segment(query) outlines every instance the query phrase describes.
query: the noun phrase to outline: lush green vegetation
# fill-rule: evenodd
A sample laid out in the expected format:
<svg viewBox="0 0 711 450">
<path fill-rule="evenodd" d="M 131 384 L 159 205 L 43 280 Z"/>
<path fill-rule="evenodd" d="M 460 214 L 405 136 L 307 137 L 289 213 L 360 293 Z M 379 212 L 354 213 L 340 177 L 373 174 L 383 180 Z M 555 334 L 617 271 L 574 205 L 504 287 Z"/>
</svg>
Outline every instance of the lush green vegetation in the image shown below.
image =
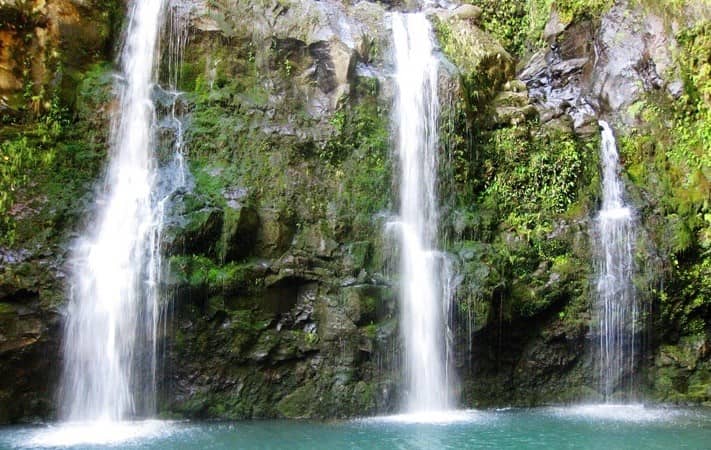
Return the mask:
<svg viewBox="0 0 711 450">
<path fill-rule="evenodd" d="M 333 120 L 337 132 L 326 145 L 326 155 L 319 156 L 333 163 L 332 154 L 346 156 L 338 167 L 334 167 L 334 175 L 342 187 L 338 190 L 340 220 L 348 224 L 353 236 L 359 239 L 371 235 L 374 228 L 375 215 L 385 209 L 389 201 L 391 169 L 389 154 L 390 144 L 388 112 L 377 102 L 377 86 L 371 86 L 369 96 L 362 96 L 354 106 L 346 106 L 335 114 Z"/>
<path fill-rule="evenodd" d="M 459 294 L 459 309 L 480 323 L 510 321 L 539 314 L 555 306 L 572 328 L 579 326 L 579 313 L 585 311 L 589 302 L 587 280 L 578 278 L 578 274 L 590 272 L 590 254 L 581 237 L 579 223 L 588 220 L 599 193 L 598 156 L 598 136 L 579 138 L 563 125 L 542 127 L 530 112 L 525 86 L 513 79 L 513 69 L 500 46 L 487 35 L 459 29 L 461 24 L 450 20 L 436 20 L 434 26 L 443 51 L 460 69 L 460 95 L 455 96 L 443 116 L 442 139 L 449 161 L 442 169 L 442 192 L 452 193 L 448 201 L 450 247 L 461 257 L 463 281 Z M 554 5 L 566 22 L 598 17 L 610 2 L 569 2 L 561 7 L 549 0 L 521 2 L 472 1 L 484 10 L 479 23 L 517 57 L 540 46 L 541 33 Z M 499 109 L 507 118 L 499 118 Z"/>
<path fill-rule="evenodd" d="M 110 78 L 111 66 L 98 63 L 86 72 L 78 90 L 76 112 L 72 114 L 55 93 L 47 103 L 46 111 L 1 128 L 0 133 L 5 139 L 0 146 L 0 240 L 11 245 L 18 238 L 22 240 L 38 237 L 38 229 L 51 234 L 58 232 L 65 220 L 80 213 L 72 210 L 94 179 L 104 158 L 106 137 L 106 117 L 101 112 L 110 97 L 111 82 Z"/>
<path fill-rule="evenodd" d="M 545 129 L 534 132 L 529 125 L 498 129 L 483 137 L 484 158 L 482 162 L 483 170 L 480 175 L 485 187 L 482 197 L 485 203 L 501 212 L 516 211 L 520 214 L 539 214 L 550 216 L 563 213 L 579 198 L 581 182 L 590 182 L 595 172 L 595 142 L 589 142 L 583 147 L 572 134 Z"/>
<path fill-rule="evenodd" d="M 559 130 L 560 126 L 542 127 L 534 120 L 491 123 L 497 107 L 496 92 L 484 79 L 468 78 L 465 72 L 462 97 L 445 116 L 444 140 L 450 160 L 444 175 L 453 181 L 443 192 L 455 192 L 450 200 L 450 249 L 460 256 L 463 279 L 458 294 L 459 310 L 481 327 L 551 313 L 570 334 L 588 326 L 590 287 L 581 273 L 591 273 L 590 243 L 586 241 L 599 193 L 598 137 L 583 138 Z M 679 367 L 700 354 L 689 345 L 703 342 L 711 315 L 711 152 L 711 41 L 708 22 L 677 33 L 679 47 L 676 59 L 684 87 L 680 97 L 674 100 L 664 91 L 653 91 L 627 111 L 638 118 L 642 125 L 618 131 L 623 173 L 631 201 L 638 207 L 641 223 L 637 255 L 638 275 L 635 281 L 645 309 L 654 312 L 653 334 L 663 342 L 676 343 L 660 349 L 662 363 L 656 388 L 665 399 L 706 399 L 708 369 L 699 364 L 687 391 L 678 386 Z M 540 35 L 551 8 L 556 8 L 563 23 L 597 19 L 612 3 L 606 1 L 474 2 L 485 10 L 479 24 L 499 39 L 511 53 L 519 57 L 540 45 Z M 459 45 L 457 32 L 445 22 L 435 24 L 447 56 L 471 58 Z M 668 24 L 675 18 L 663 13 Z M 511 86 L 504 88 L 516 92 L 518 88 Z"/>
<path fill-rule="evenodd" d="M 504 298 L 497 307 L 502 318 L 509 320 L 522 316 L 531 316 L 550 306 L 564 295 L 585 300 L 584 292 L 575 274 L 589 266 L 585 256 L 571 247 L 570 237 L 565 228 L 559 229 L 566 221 L 584 219 L 596 197 L 598 188 L 596 140 L 582 142 L 572 134 L 546 128 L 540 129 L 536 121 L 479 132 L 473 137 L 478 158 L 473 161 L 470 179 L 480 180 L 460 190 L 458 215 L 453 226 L 458 237 L 455 249 L 465 260 L 465 281 L 477 298 L 473 303 L 471 298 L 459 306 L 479 308 L 479 314 L 488 314 L 488 310 L 481 305 L 481 300 Z M 551 272 L 568 281 L 568 285 L 543 289 Z M 540 267 L 547 267 L 550 271 L 540 271 Z"/>
<path fill-rule="evenodd" d="M 594 19 L 598 18 L 612 6 L 614 2 L 613 0 L 567 0 L 555 2 L 555 7 L 561 14 L 561 19 L 565 22 L 569 22 L 575 20 Z"/>
<path fill-rule="evenodd" d="M 91 63 L 102 59 L 106 44 L 119 25 L 123 10 L 121 2 L 104 2 L 101 10 L 85 5 L 97 32 L 94 41 L 81 42 L 88 48 L 78 48 L 73 42 L 60 45 L 54 33 L 66 31 L 47 27 L 53 12 L 31 2 L 19 2 L 2 10 L 8 20 L 0 22 L 0 29 L 7 30 L 19 40 L 15 45 L 22 45 L 22 49 L 10 47 L 7 51 L 9 56 L 18 67 L 14 73 L 22 84 L 22 89 L 4 96 L 0 121 L 0 241 L 11 244 L 16 240 L 32 237 L 40 220 L 47 233 L 55 221 L 63 221 L 76 200 L 76 189 L 95 175 L 102 157 L 96 146 L 104 143 L 103 116 L 98 107 L 108 100 L 109 94 L 107 74 L 110 69 L 105 65 Z"/>
<path fill-rule="evenodd" d="M 56 169 L 58 162 L 56 156 L 61 140 L 65 138 L 65 130 L 69 124 L 66 110 L 61 108 L 57 99 L 53 98 L 48 111 L 40 115 L 36 121 L 4 127 L 3 134 L 9 138 L 0 144 L 0 218 L 0 236 L 6 243 L 12 243 L 15 238 L 15 217 L 23 214 L 25 209 L 31 209 L 35 200 L 30 197 L 20 200 L 17 195 L 21 191 L 35 187 L 45 179 L 48 173 Z"/>
<path fill-rule="evenodd" d="M 237 263 L 219 264 L 204 256 L 196 255 L 182 255 L 171 257 L 170 262 L 172 273 L 182 278 L 176 281 L 194 289 L 205 289 L 212 295 L 219 295 L 225 293 L 239 293 L 244 294 L 249 293 L 252 289 L 260 287 L 257 283 L 262 281 L 253 275 L 254 264 L 248 263 Z"/>
<path fill-rule="evenodd" d="M 210 197 L 215 204 L 225 203 L 221 192 L 229 186 L 247 187 L 249 200 L 254 204 L 277 209 L 285 221 L 300 228 L 320 221 L 328 215 L 338 214 L 339 232 L 364 236 L 371 233 L 373 216 L 386 205 L 390 183 L 388 113 L 379 100 L 379 87 L 376 79 L 359 77 L 353 84 L 350 94 L 342 98 L 334 112 L 315 118 L 308 111 L 304 98 L 312 87 L 300 82 L 296 83 L 289 71 L 304 70 L 304 55 L 298 51 L 298 43 L 271 41 L 270 48 L 255 48 L 253 41 L 230 37 L 230 46 L 212 43 L 208 52 L 198 44 L 191 49 L 201 53 L 187 56 L 191 63 L 184 65 L 181 83 L 191 104 L 188 150 L 199 192 Z M 285 92 L 283 98 L 271 95 L 273 91 Z"/>
<path fill-rule="evenodd" d="M 681 48 L 677 58 L 685 88 L 679 99 L 671 100 L 665 96 L 652 95 L 631 107 L 631 112 L 643 120 L 644 125 L 622 140 L 622 152 L 631 181 L 643 190 L 646 198 L 655 198 L 654 213 L 664 216 L 663 224 L 649 224 L 664 255 L 672 255 L 664 269 L 666 281 L 657 293 L 662 305 L 662 320 L 666 323 L 675 323 L 675 329 L 690 335 L 702 333 L 711 313 L 711 229 L 711 105 L 711 25 L 707 22 L 680 33 L 678 37 Z"/>
<path fill-rule="evenodd" d="M 613 0 L 566 0 L 562 1 L 550 0 L 468 0 L 473 4 L 482 8 L 483 12 L 480 22 L 483 29 L 497 37 L 507 50 L 513 54 L 520 57 L 543 46 L 542 33 L 547 22 L 552 8 L 558 11 L 560 19 L 564 24 L 585 19 L 595 19 L 610 8 Z"/>
<path fill-rule="evenodd" d="M 509 0 L 505 1 L 489 0 L 471 0 L 471 3 L 482 8 L 483 12 L 481 20 L 482 27 L 488 32 L 497 37 L 507 50 L 513 54 L 519 56 L 540 46 L 540 37 L 549 15 L 553 0 L 531 0 L 523 1 Z"/>
</svg>

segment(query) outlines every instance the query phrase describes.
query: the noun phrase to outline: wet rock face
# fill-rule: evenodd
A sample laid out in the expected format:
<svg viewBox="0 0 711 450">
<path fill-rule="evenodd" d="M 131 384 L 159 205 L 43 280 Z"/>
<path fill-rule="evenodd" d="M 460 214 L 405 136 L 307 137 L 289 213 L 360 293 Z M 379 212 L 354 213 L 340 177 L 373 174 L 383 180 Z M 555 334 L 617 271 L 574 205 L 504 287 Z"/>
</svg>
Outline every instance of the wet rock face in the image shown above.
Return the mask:
<svg viewBox="0 0 711 450">
<path fill-rule="evenodd" d="M 288 256 L 267 267 L 254 267 L 245 277 L 248 284 L 232 289 L 228 278 L 216 286 L 205 286 L 202 291 L 185 292 L 187 287 L 183 282 L 173 288 L 186 293 L 176 299 L 176 309 L 168 343 L 169 348 L 166 408 L 189 417 L 252 418 L 281 416 L 293 418 L 314 417 L 339 417 L 373 413 L 391 406 L 382 393 L 388 382 L 380 379 L 374 359 L 377 349 L 391 342 L 394 336 L 378 323 L 392 314 L 392 295 L 389 289 L 370 280 L 344 288 L 337 287 L 333 265 L 319 259 Z"/>
<path fill-rule="evenodd" d="M 370 53 L 383 51 L 387 36 L 384 6 L 371 2 L 360 2 L 354 5 L 345 5 L 337 1 L 273 1 L 257 6 L 234 0 L 229 0 L 211 6 L 201 1 L 196 2 L 192 22 L 197 32 L 218 32 L 228 36 L 248 35 L 256 47 L 271 48 L 286 55 L 291 62 L 288 68 L 288 78 L 302 86 L 305 96 L 311 99 L 312 108 L 314 117 L 332 112 L 344 96 L 350 93 L 349 87 L 358 63 L 368 63 L 371 59 L 383 56 Z M 314 82 L 317 90 L 310 86 Z"/>
<path fill-rule="evenodd" d="M 389 104 L 385 74 L 388 40 L 383 5 L 367 2 L 349 6 L 337 1 L 276 2 L 264 4 L 227 1 L 199 5 L 192 15 L 192 37 L 186 49 L 184 66 L 192 70 L 184 80 L 188 129 L 188 161 L 193 165 L 194 189 L 175 197 L 165 243 L 171 256 L 167 288 L 174 302 L 174 317 L 166 339 L 168 358 L 163 409 L 190 417 L 247 418 L 280 417 L 342 417 L 386 411 L 394 407 L 390 354 L 397 336 L 393 291 L 383 274 L 382 221 L 377 214 L 389 197 L 388 136 Z"/>
<path fill-rule="evenodd" d="M 162 412 L 201 418 L 302 417 L 341 417 L 391 411 L 398 404 L 398 325 L 394 283 L 385 268 L 394 264 L 381 232 L 390 201 L 389 106 L 387 8 L 407 8 L 398 2 L 196 0 L 181 75 L 188 146 L 194 189 L 175 195 L 163 243 L 167 254 L 165 286 L 171 319 L 163 337 L 166 360 L 162 383 Z M 596 172 L 597 162 L 583 156 L 596 150 L 597 114 L 610 114 L 633 126 L 637 120 L 627 109 L 646 92 L 681 92 L 669 51 L 675 44 L 667 24 L 651 11 L 620 2 L 599 21 L 562 22 L 554 12 L 543 34 L 549 45 L 525 63 L 514 80 L 515 61 L 494 38 L 480 29 L 481 11 L 472 5 L 430 11 L 443 50 L 441 84 L 453 101 L 467 104 L 468 123 L 483 126 L 448 138 L 462 141 L 481 131 L 500 139 L 489 160 L 480 160 L 481 141 L 462 154 L 471 170 L 503 180 L 538 160 L 542 169 L 528 195 L 555 186 L 548 182 L 564 164 L 547 161 L 557 152 L 578 158 Z M 595 398 L 591 386 L 590 336 L 588 219 L 593 216 L 596 191 L 578 180 L 592 178 L 578 169 L 571 196 L 586 195 L 564 213 L 535 210 L 532 222 L 508 222 L 494 207 L 477 203 L 485 187 L 468 172 L 460 174 L 475 194 L 459 204 L 475 205 L 452 219 L 453 258 L 459 266 L 458 312 L 475 320 L 456 323 L 456 365 L 462 381 L 463 405 L 532 405 Z M 46 217 L 26 206 L 25 234 L 34 236 L 13 248 L 0 244 L 0 422 L 51 416 L 60 360 L 61 314 L 65 296 L 67 242 L 90 201 L 88 194 Z M 87 0 L 27 2 L 36 12 L 6 0 L 0 8 L 0 114 L 14 114 L 23 104 L 22 90 L 31 78 L 37 87 L 59 82 L 69 105 L 79 78 L 95 85 L 73 106 L 81 124 L 105 130 L 110 112 L 111 69 L 105 67 L 99 77 L 83 72 L 88 62 L 105 59 L 113 24 L 104 2 Z M 655 358 L 655 389 L 664 401 L 708 401 L 709 343 L 702 339 L 685 339 L 678 345 L 661 346 Z M 56 78 L 52 49 L 59 49 L 65 72 Z M 689 17 L 702 17 L 707 7 L 694 5 Z M 121 11 L 124 1 L 110 2 Z"/>
<path fill-rule="evenodd" d="M 682 338 L 677 345 L 665 345 L 660 348 L 654 362 L 655 370 L 654 387 L 660 400 L 668 402 L 681 403 L 699 403 L 708 404 L 711 400 L 711 387 L 708 382 L 711 377 L 711 344 L 707 336 L 691 336 Z"/>
<path fill-rule="evenodd" d="M 16 114 L 25 104 L 25 86 L 30 86 L 34 95 L 51 91 L 59 86 L 62 99 L 72 103 L 79 73 L 91 62 L 105 53 L 113 35 L 115 15 L 123 3 L 119 0 L 109 2 L 68 0 L 5 1 L 0 6 L 0 107 L 4 114 Z M 45 107 L 40 103 L 31 106 L 37 113 Z"/>
<path fill-rule="evenodd" d="M 0 251 L 0 400 L 0 419 L 2 423 L 43 418 L 55 410 L 54 391 L 61 363 L 59 354 L 61 318 L 51 306 L 57 281 L 61 276 L 52 258 L 43 258 L 28 252 Z"/>
<path fill-rule="evenodd" d="M 587 327 L 582 321 L 577 324 L 572 324 L 562 319 L 544 314 L 536 319 L 536 324 L 514 322 L 507 325 L 505 329 L 485 329 L 478 333 L 464 387 L 464 400 L 478 407 L 506 405 L 525 407 L 546 404 L 561 404 L 595 399 L 595 393 L 591 388 L 591 373 L 594 369 L 591 358 L 587 353 L 589 342 L 586 338 Z"/>
<path fill-rule="evenodd" d="M 332 42 L 318 42 L 309 46 L 309 53 L 314 58 L 315 66 L 315 78 L 320 90 L 327 95 L 332 95 L 336 103 L 347 91 L 348 81 L 354 70 L 357 55 L 354 50 L 348 48 L 345 44 L 340 41 Z M 333 103 L 332 107 L 337 106 Z"/>
<path fill-rule="evenodd" d="M 46 316 L 36 304 L 19 303 L 0 303 L 0 326 L 2 330 L 0 337 L 0 396 L 3 405 L 0 409 L 0 423 L 12 422 L 19 419 L 28 420 L 36 420 L 47 416 L 48 411 L 54 411 L 54 384 L 58 377 L 59 360 L 56 356 L 59 352 L 59 341 L 58 318 Z"/>
<path fill-rule="evenodd" d="M 594 43 L 594 28 L 592 23 L 584 22 L 569 26 L 553 25 L 557 20 L 557 15 L 553 14 L 547 28 L 555 31 L 559 34 L 551 33 L 548 46 L 534 55 L 517 77 L 527 85 L 533 103 L 539 111 L 541 122 L 545 123 L 566 116 L 571 117 L 573 127 L 578 131 L 587 132 L 586 127 L 591 121 L 595 114 L 587 94 L 595 62 Z"/>
<path fill-rule="evenodd" d="M 646 92 L 657 90 L 667 90 L 673 95 L 678 95 L 679 74 L 673 66 L 672 50 L 676 45 L 674 38 L 664 19 L 654 14 L 638 9 L 630 9 L 628 5 L 621 4 L 612 8 L 602 19 L 597 40 L 598 61 L 596 62 L 595 73 L 590 93 L 600 100 L 600 109 L 619 113 L 622 120 L 628 125 L 636 125 L 636 119 L 625 111 Z"/>
<path fill-rule="evenodd" d="M 672 52 L 676 45 L 672 30 L 667 22 L 651 10 L 625 2 L 619 2 L 604 15 L 599 23 L 587 21 L 571 24 L 561 24 L 555 11 L 548 23 L 544 36 L 548 42 L 548 47 L 535 54 L 518 76 L 526 85 L 544 123 L 566 114 L 573 119 L 574 128 L 582 134 L 597 132 L 593 119 L 599 114 L 613 114 L 630 127 L 638 124 L 638 119 L 628 112 L 629 107 L 650 91 L 665 91 L 674 96 L 679 96 L 681 83 L 673 62 Z"/>
<path fill-rule="evenodd" d="M 554 42 L 550 44 L 548 49 L 537 53 L 518 77 L 527 84 L 531 98 L 540 111 L 541 121 L 546 122 L 566 114 L 573 118 L 575 127 L 580 127 L 593 112 L 584 95 L 586 85 L 589 84 L 591 69 L 594 63 L 594 57 L 592 45 L 593 31 L 590 23 L 583 23 L 575 26 L 571 29 L 563 32 L 560 43 Z"/>
</svg>

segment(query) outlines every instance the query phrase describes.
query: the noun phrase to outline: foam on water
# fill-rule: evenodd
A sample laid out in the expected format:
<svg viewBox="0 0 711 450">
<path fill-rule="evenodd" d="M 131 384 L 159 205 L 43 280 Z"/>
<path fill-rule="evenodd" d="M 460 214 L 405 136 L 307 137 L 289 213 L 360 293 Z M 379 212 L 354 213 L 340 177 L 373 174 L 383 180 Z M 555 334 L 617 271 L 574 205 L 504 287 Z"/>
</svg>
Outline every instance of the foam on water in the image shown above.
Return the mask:
<svg viewBox="0 0 711 450">
<path fill-rule="evenodd" d="M 562 407 L 550 408 L 550 411 L 556 416 L 562 418 L 570 418 L 583 419 L 595 421 L 608 421 L 637 423 L 670 421 L 677 418 L 684 413 L 684 411 L 657 407 L 647 407 L 642 404 L 590 404 L 586 405 L 579 405 L 568 407 Z"/>
<path fill-rule="evenodd" d="M 145 442 L 150 440 L 168 437 L 177 431 L 176 422 L 170 421 L 147 420 L 134 422 L 126 421 L 122 422 L 108 421 L 82 422 L 70 422 L 36 430 L 28 436 L 17 436 L 24 441 L 16 443 L 24 448 L 44 448 L 71 447 L 81 445 L 90 445 L 113 446 L 139 441 Z"/>
<path fill-rule="evenodd" d="M 344 448 L 357 448 L 377 450 L 410 449 L 573 449 L 627 449 L 664 450 L 680 448 L 707 449 L 711 440 L 711 412 L 707 409 L 668 409 L 638 405 L 584 405 L 566 408 L 545 408 L 462 411 L 440 414 L 411 414 L 344 421 L 294 421 L 274 420 L 234 422 L 140 422 L 136 428 L 124 423 L 118 434 L 94 429 L 96 424 L 90 424 L 89 429 L 65 427 L 66 433 L 56 432 L 54 427 L 22 426 L 0 427 L 0 449 L 49 449 L 97 450 L 105 448 L 128 450 L 168 450 L 191 449 L 230 450 L 241 448 L 266 448 L 298 450 L 328 450 Z"/>
<path fill-rule="evenodd" d="M 472 423 L 490 420 L 495 416 L 489 413 L 473 410 L 443 410 L 441 411 L 431 411 L 372 417 L 373 418 L 358 419 L 359 421 L 368 422 L 398 423 L 405 424 L 437 424 L 446 425 L 460 423 Z"/>
</svg>

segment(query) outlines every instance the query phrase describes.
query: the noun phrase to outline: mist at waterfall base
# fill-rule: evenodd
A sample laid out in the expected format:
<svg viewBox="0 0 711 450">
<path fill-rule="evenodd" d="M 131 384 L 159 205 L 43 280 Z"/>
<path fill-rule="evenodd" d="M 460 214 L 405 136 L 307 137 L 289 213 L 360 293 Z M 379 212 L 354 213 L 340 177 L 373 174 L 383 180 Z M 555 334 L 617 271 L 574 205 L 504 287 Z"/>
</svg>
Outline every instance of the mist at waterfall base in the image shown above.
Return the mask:
<svg viewBox="0 0 711 450">
<path fill-rule="evenodd" d="M 48 442 L 44 437 L 53 433 L 55 427 L 0 427 L 0 449 L 63 448 L 86 450 L 109 448 L 155 450 L 260 448 L 317 449 L 437 449 L 441 448 L 494 449 L 659 449 L 679 448 L 698 449 L 707 448 L 711 438 L 711 413 L 707 410 L 681 409 L 652 409 L 639 406 L 619 406 L 597 405 L 566 408 L 544 408 L 524 410 L 460 411 L 459 420 L 439 423 L 409 423 L 390 418 L 376 418 L 337 422 L 281 421 L 218 422 L 201 423 L 189 422 L 145 422 L 139 433 L 128 433 L 129 427 L 94 444 L 76 444 L 76 433 L 67 432 L 63 441 Z"/>
<path fill-rule="evenodd" d="M 424 14 L 403 14 L 393 13 L 392 18 L 396 97 L 393 113 L 393 123 L 396 130 L 396 155 L 398 170 L 395 176 L 399 181 L 400 210 L 398 218 L 387 225 L 399 236 L 400 263 L 399 267 L 400 287 L 401 329 L 404 349 L 404 391 L 403 408 L 405 413 L 428 413 L 451 409 L 447 363 L 446 319 L 450 302 L 448 266 L 445 256 L 436 249 L 438 234 L 438 201 L 436 189 L 438 165 L 437 156 L 439 140 L 437 128 L 439 108 L 438 89 L 438 62 L 434 54 L 434 39 L 430 24 Z"/>
<path fill-rule="evenodd" d="M 595 223 L 597 277 L 595 311 L 596 309 L 599 340 L 597 366 L 600 390 L 606 403 L 618 398 L 627 400 L 634 395 L 634 382 L 635 358 L 638 351 L 636 339 L 638 315 L 638 309 L 632 277 L 634 273 L 633 247 L 635 242 L 634 223 L 634 213 L 631 207 L 624 202 L 624 187 L 619 175 L 620 169 L 615 139 L 611 127 L 604 121 L 600 121 L 601 130 L 602 205 Z"/>
</svg>

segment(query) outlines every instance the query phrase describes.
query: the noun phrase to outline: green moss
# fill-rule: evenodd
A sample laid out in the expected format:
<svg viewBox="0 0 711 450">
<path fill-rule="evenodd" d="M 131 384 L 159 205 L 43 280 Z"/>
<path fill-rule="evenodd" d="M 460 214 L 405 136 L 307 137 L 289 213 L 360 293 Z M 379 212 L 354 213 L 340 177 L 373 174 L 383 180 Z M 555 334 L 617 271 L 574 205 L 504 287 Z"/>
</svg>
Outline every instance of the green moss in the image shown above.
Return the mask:
<svg viewBox="0 0 711 450">
<path fill-rule="evenodd" d="M 482 8 L 482 15 L 479 21 L 481 27 L 496 37 L 511 54 L 521 57 L 543 46 L 541 35 L 548 20 L 552 9 L 556 9 L 559 13 L 561 21 L 566 24 L 588 19 L 597 19 L 612 6 L 613 0 L 567 0 L 563 1 L 549 0 L 467 0 L 472 4 Z"/>
<path fill-rule="evenodd" d="M 347 103 L 331 116 L 330 123 L 336 133 L 319 152 L 318 157 L 327 164 L 339 165 L 347 158 L 357 152 L 363 157 L 374 153 L 379 156 L 383 156 L 384 150 L 388 149 L 389 139 L 389 129 L 386 125 L 388 121 L 386 112 L 374 101 L 363 101 L 354 105 Z"/>
<path fill-rule="evenodd" d="M 708 402 L 711 398 L 711 365 L 705 359 L 703 355 L 707 343 L 705 333 L 684 337 L 675 345 L 665 345 L 661 347 L 655 363 L 656 367 L 654 374 L 654 393 L 660 400 L 670 402 L 697 403 Z"/>
<path fill-rule="evenodd" d="M 224 397 L 217 397 L 207 409 L 208 417 L 218 418 L 224 420 L 236 420 L 243 419 L 251 416 L 250 408 L 237 398 L 234 398 L 226 394 Z"/>
<path fill-rule="evenodd" d="M 389 157 L 390 139 L 389 116 L 387 111 L 378 101 L 377 83 L 367 78 L 359 78 L 355 86 L 367 85 L 367 95 L 346 104 L 333 115 L 330 121 L 336 133 L 326 142 L 323 150 L 319 152 L 319 159 L 331 167 L 332 173 L 339 185 L 337 196 L 340 220 L 343 224 L 350 224 L 347 231 L 355 238 L 372 235 L 374 215 L 386 208 L 389 198 L 392 170 Z"/>
<path fill-rule="evenodd" d="M 664 289 L 655 291 L 654 300 L 660 305 L 661 321 L 665 324 L 661 331 L 670 335 L 692 335 L 704 328 L 711 309 L 711 281 L 711 217 L 711 157 L 708 151 L 711 146 L 711 49 L 711 23 L 701 22 L 693 28 L 681 31 L 677 37 L 680 44 L 680 50 L 676 58 L 681 71 L 684 87 L 682 96 L 675 101 L 663 95 L 651 94 L 634 106 L 634 113 L 642 121 L 642 125 L 620 140 L 620 152 L 630 180 L 652 203 L 653 215 L 649 217 L 646 225 L 661 254 L 665 256 L 664 268 L 656 272 L 665 278 Z"/>
<path fill-rule="evenodd" d="M 113 99 L 113 85 L 115 73 L 113 65 L 105 62 L 100 62 L 92 65 L 81 75 L 81 80 L 78 85 L 78 92 L 75 107 L 76 112 L 80 118 L 91 122 L 97 120 L 97 110 L 99 110 Z"/>
<path fill-rule="evenodd" d="M 173 275 L 181 282 L 195 288 L 206 288 L 209 293 L 241 292 L 246 293 L 260 287 L 260 278 L 254 276 L 254 263 L 237 263 L 233 262 L 222 265 L 205 256 L 193 255 L 171 256 L 169 262 Z"/>
<path fill-rule="evenodd" d="M 298 331 L 294 331 L 298 337 L 297 340 L 297 348 L 302 352 L 312 351 L 317 349 L 317 345 L 319 342 L 319 336 L 315 331 L 309 332 Z"/>
<path fill-rule="evenodd" d="M 562 254 L 552 258 L 553 264 L 551 268 L 552 272 L 570 274 L 577 270 L 577 267 L 573 261 L 571 256 L 566 254 Z"/>
<path fill-rule="evenodd" d="M 367 383 L 364 381 L 359 381 L 356 385 L 353 394 L 354 399 L 353 413 L 354 415 L 366 413 L 367 414 L 374 410 L 376 406 L 375 400 L 377 391 L 377 385 L 374 383 Z"/>
<path fill-rule="evenodd" d="M 573 134 L 550 127 L 540 127 L 536 120 L 528 120 L 520 124 L 489 129 L 482 127 L 462 132 L 461 122 L 455 122 L 450 134 L 459 135 L 470 133 L 470 147 L 459 156 L 455 153 L 453 202 L 457 211 L 450 224 L 460 242 L 451 249 L 461 257 L 463 279 L 458 291 L 458 309 L 465 317 L 474 318 L 478 328 L 483 327 L 491 320 L 511 321 L 538 316 L 552 309 L 561 308 L 562 317 L 578 318 L 588 305 L 588 285 L 580 274 L 590 272 L 588 252 L 567 229 L 567 223 L 584 220 L 594 208 L 599 189 L 597 138 L 582 139 Z M 575 309 L 563 310 L 565 302 L 576 303 Z"/>
<path fill-rule="evenodd" d="M 707 363 L 698 368 L 690 378 L 689 381 L 687 393 L 688 397 L 693 401 L 698 403 L 711 400 L 711 366 Z"/>
<path fill-rule="evenodd" d="M 178 413 L 184 417 L 211 418 L 225 420 L 238 420 L 252 417 L 252 406 L 249 400 L 242 397 L 239 392 L 230 391 L 210 392 L 204 392 L 198 391 L 191 394 L 190 398 L 186 400 L 170 406 L 172 414 Z"/>
<path fill-rule="evenodd" d="M 319 406 L 318 395 L 316 389 L 312 383 L 307 383 L 289 394 L 277 403 L 276 409 L 283 417 L 292 419 L 307 418 L 316 415 L 315 408 Z"/>
<path fill-rule="evenodd" d="M 568 0 L 564 1 L 556 1 L 555 4 L 556 9 L 561 13 L 561 17 L 564 22 L 568 22 L 583 19 L 597 19 L 605 12 L 611 8 L 613 4 L 613 0 Z"/>
<path fill-rule="evenodd" d="M 362 298 L 361 305 L 361 313 L 365 315 L 371 315 L 375 314 L 378 302 L 377 297 L 367 295 Z"/>
<path fill-rule="evenodd" d="M 470 125 L 476 121 L 489 101 L 494 97 L 501 85 L 513 75 L 514 71 L 513 61 L 499 42 L 476 27 L 472 27 L 466 22 L 446 20 L 435 18 L 434 23 L 434 29 L 443 52 L 448 58 L 460 71 L 461 96 L 458 108 L 466 114 Z"/>
<path fill-rule="evenodd" d="M 370 324 L 360 328 L 362 335 L 369 339 L 375 339 L 377 335 L 378 327 L 376 324 Z"/>
<path fill-rule="evenodd" d="M 471 3 L 482 8 L 481 27 L 498 38 L 507 50 L 513 54 L 520 56 L 540 45 L 539 38 L 548 18 L 553 0 L 528 0 L 524 2 L 512 0 L 470 0 Z"/>
</svg>

